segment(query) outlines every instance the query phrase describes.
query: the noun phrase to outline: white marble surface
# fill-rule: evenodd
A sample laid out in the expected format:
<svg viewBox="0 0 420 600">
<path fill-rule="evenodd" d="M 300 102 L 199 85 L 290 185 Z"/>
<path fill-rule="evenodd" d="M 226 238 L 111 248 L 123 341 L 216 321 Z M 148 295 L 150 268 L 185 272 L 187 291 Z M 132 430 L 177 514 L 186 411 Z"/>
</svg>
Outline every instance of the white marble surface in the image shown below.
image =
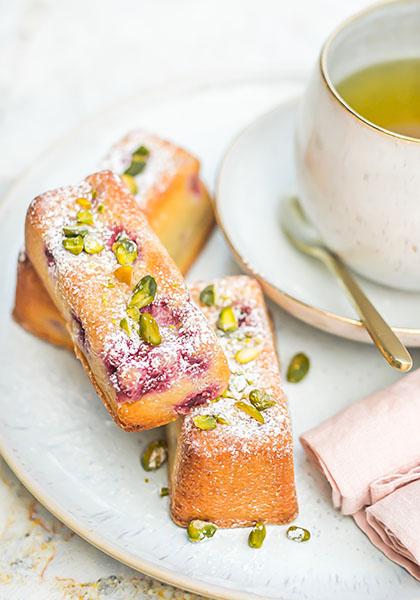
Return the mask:
<svg viewBox="0 0 420 600">
<path fill-rule="evenodd" d="M 16 177 L 58 136 L 110 105 L 152 86 L 161 86 L 162 92 L 173 81 L 203 82 L 307 73 L 326 34 L 343 18 L 367 4 L 361 0 L 298 0 L 291 2 L 280 0 L 261 0 L 257 3 L 247 0 L 76 0 L 0 0 L 0 192 L 4 193 Z M 192 598 L 188 594 L 163 586 L 124 567 L 73 535 L 35 502 L 10 473 L 5 465 L 0 464 L 0 599 L 111 598 Z"/>
</svg>

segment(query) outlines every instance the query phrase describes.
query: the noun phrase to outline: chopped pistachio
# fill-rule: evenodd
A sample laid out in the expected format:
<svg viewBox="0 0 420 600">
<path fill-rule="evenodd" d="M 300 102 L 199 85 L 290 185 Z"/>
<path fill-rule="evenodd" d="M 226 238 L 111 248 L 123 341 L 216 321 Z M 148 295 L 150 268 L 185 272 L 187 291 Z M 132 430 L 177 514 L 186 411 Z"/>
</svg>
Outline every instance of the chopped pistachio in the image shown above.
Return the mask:
<svg viewBox="0 0 420 600">
<path fill-rule="evenodd" d="M 211 284 L 207 286 L 200 292 L 200 296 L 199 296 L 201 303 L 207 306 L 213 306 L 215 303 L 215 286 Z"/>
<path fill-rule="evenodd" d="M 112 246 L 112 250 L 116 258 L 118 263 L 123 266 L 129 265 L 133 264 L 137 257 L 138 251 L 136 242 L 127 238 L 119 238 Z"/>
<path fill-rule="evenodd" d="M 93 215 L 91 211 L 83 209 L 83 210 L 78 211 L 76 217 L 78 225 L 79 224 L 89 225 L 93 225 Z"/>
<path fill-rule="evenodd" d="M 132 281 L 133 267 L 129 265 L 125 265 L 118 267 L 114 272 L 114 274 L 116 278 L 119 282 L 124 283 L 128 285 L 131 285 Z"/>
<path fill-rule="evenodd" d="M 124 182 L 131 193 L 134 195 L 138 193 L 138 188 L 135 180 L 133 176 L 127 174 L 123 174 L 121 177 Z"/>
<path fill-rule="evenodd" d="M 157 285 L 155 279 L 150 275 L 146 275 L 137 283 L 135 287 L 130 301 L 128 306 L 135 306 L 140 309 L 152 303 L 155 297 L 157 289 Z"/>
<path fill-rule="evenodd" d="M 298 383 L 305 377 L 309 370 L 310 366 L 310 362 L 308 357 L 303 353 L 299 353 L 294 355 L 290 362 L 287 372 L 287 381 L 294 383 Z"/>
<path fill-rule="evenodd" d="M 142 313 L 140 316 L 140 330 L 139 332 L 142 339 L 146 342 L 156 346 L 161 343 L 161 337 L 158 324 L 150 313 Z"/>
<path fill-rule="evenodd" d="M 79 235 L 75 237 L 66 237 L 63 241 L 62 243 L 64 248 L 71 253 L 75 255 L 79 255 L 83 250 L 83 236 Z"/>
<path fill-rule="evenodd" d="M 126 333 L 128 337 L 131 337 L 131 328 L 128 319 L 125 317 L 121 319 L 120 324 L 121 329 Z"/>
<path fill-rule="evenodd" d="M 92 200 L 96 199 L 97 195 L 97 190 L 93 189 L 92 188 L 91 194 Z"/>
<path fill-rule="evenodd" d="M 167 446 L 165 440 L 159 439 L 161 440 L 155 440 L 149 443 L 143 452 L 141 458 L 141 463 L 144 470 L 149 471 L 154 471 L 158 469 L 166 462 L 167 458 Z"/>
<path fill-rule="evenodd" d="M 133 156 L 140 155 L 138 156 L 146 157 L 144 156 L 149 156 L 150 153 L 148 149 L 143 145 L 141 145 L 133 152 Z"/>
<path fill-rule="evenodd" d="M 263 411 L 275 405 L 277 403 L 266 393 L 258 389 L 253 389 L 249 394 L 249 399 L 252 405 L 259 411 Z"/>
<path fill-rule="evenodd" d="M 266 536 L 266 530 L 265 526 L 263 522 L 257 522 L 252 530 L 249 535 L 248 540 L 248 545 L 252 548 L 261 548 L 263 544 L 264 540 Z"/>
<path fill-rule="evenodd" d="M 198 542 L 213 537 L 217 530 L 217 526 L 210 522 L 209 522 L 196 519 L 189 522 L 187 529 L 188 538 L 192 542 Z"/>
<path fill-rule="evenodd" d="M 265 424 L 265 420 L 264 417 L 259 410 L 252 405 L 246 403 L 242 401 L 239 401 L 235 402 L 235 407 L 244 412 L 261 424 Z"/>
<path fill-rule="evenodd" d="M 84 238 L 84 249 L 86 253 L 91 254 L 96 254 L 101 252 L 104 248 L 104 246 L 102 242 L 95 236 L 91 234 L 87 234 Z"/>
<path fill-rule="evenodd" d="M 140 314 L 141 314 L 138 308 L 136 307 L 128 307 L 126 312 L 128 313 L 126 314 L 136 322 L 139 322 L 140 318 Z"/>
<path fill-rule="evenodd" d="M 100 203 L 101 204 L 98 204 L 97 208 L 97 212 L 99 213 L 103 213 L 105 211 L 105 207 L 104 204 Z"/>
<path fill-rule="evenodd" d="M 220 397 L 217 397 L 213 399 L 210 400 L 210 403 L 215 403 L 220 401 L 222 397 L 223 396 L 218 396 Z"/>
<path fill-rule="evenodd" d="M 240 364 L 246 364 L 254 360 L 261 354 L 262 350 L 262 345 L 259 346 L 245 347 L 239 350 L 235 354 L 235 360 Z"/>
<path fill-rule="evenodd" d="M 146 165 L 146 161 L 140 157 L 135 156 L 134 155 L 131 163 L 128 168 L 124 171 L 123 175 L 128 175 L 132 177 L 134 177 L 140 174 L 144 169 Z"/>
<path fill-rule="evenodd" d="M 219 317 L 217 323 L 217 327 L 221 330 L 227 333 L 235 331 L 238 327 L 238 321 L 234 311 L 232 307 L 228 306 L 223 308 L 220 312 Z"/>
<path fill-rule="evenodd" d="M 63 228 L 63 232 L 66 237 L 86 236 L 89 232 L 90 231 L 86 228 L 78 226 L 66 226 L 64 227 Z"/>
<path fill-rule="evenodd" d="M 90 200 L 86 198 L 82 197 L 76 199 L 76 203 L 81 207 L 85 209 L 90 209 L 92 206 L 92 204 Z"/>
<path fill-rule="evenodd" d="M 169 496 L 169 488 L 167 487 L 161 487 L 160 492 L 160 497 L 164 497 Z"/>
<path fill-rule="evenodd" d="M 217 421 L 215 417 L 211 415 L 200 414 L 193 417 L 193 421 L 195 426 L 200 429 L 205 431 L 210 430 L 214 430 L 217 425 Z"/>
<path fill-rule="evenodd" d="M 299 543 L 308 541 L 311 536 L 310 532 L 305 528 L 293 525 L 288 528 L 286 533 L 287 537 L 291 540 Z"/>
<path fill-rule="evenodd" d="M 217 423 L 223 425 L 230 425 L 230 423 L 226 418 L 219 414 L 220 415 L 216 415 L 215 418 Z"/>
</svg>

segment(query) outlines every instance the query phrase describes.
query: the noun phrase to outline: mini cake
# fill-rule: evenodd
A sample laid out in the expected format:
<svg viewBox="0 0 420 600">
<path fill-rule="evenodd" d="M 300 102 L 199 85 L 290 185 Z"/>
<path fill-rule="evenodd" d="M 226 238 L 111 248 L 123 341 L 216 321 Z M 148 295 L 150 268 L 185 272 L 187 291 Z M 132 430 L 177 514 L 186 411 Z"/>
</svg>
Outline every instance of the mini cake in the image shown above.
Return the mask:
<svg viewBox="0 0 420 600">
<path fill-rule="evenodd" d="M 65 321 L 72 338 L 75 350 L 110 413 L 121 427 L 132 430 L 148 429 L 167 423 L 196 406 L 218 396 L 226 387 L 229 375 L 226 361 L 216 337 L 199 308 L 191 302 L 180 272 L 148 224 L 135 199 L 118 176 L 108 170 L 86 177 L 81 184 L 51 191 L 37 197 L 29 207 L 26 220 L 26 251 L 31 262 Z"/>
<path fill-rule="evenodd" d="M 228 360 L 231 373 L 229 387 L 223 395 L 205 406 L 195 407 L 184 419 L 167 426 L 170 463 L 171 513 L 176 524 L 186 526 L 193 519 L 210 521 L 221 527 L 249 526 L 258 521 L 276 524 L 287 523 L 295 518 L 298 510 L 295 490 L 292 437 L 286 399 L 281 387 L 278 362 L 271 327 L 261 290 L 257 282 L 245 276 L 234 276 L 207 283 L 193 284 L 190 289 L 193 297 L 200 306 L 217 333 Z"/>
<path fill-rule="evenodd" d="M 210 198 L 206 189 L 199 177 L 200 162 L 185 150 L 156 136 L 137 129 L 130 133 L 112 147 L 102 163 L 102 168 L 109 168 L 121 175 L 126 184 L 135 194 L 139 207 L 143 210 L 156 234 L 184 274 L 192 264 L 206 240 L 213 225 L 213 215 Z M 22 254 L 18 263 L 15 306 L 13 312 L 14 319 L 28 331 L 50 342 L 61 346 L 72 347 L 72 343 L 66 332 L 65 324 L 51 299 L 44 289 L 28 258 Z M 142 152 L 137 155 L 138 160 L 133 160 L 136 150 Z"/>
<path fill-rule="evenodd" d="M 194 261 L 206 240 L 214 222 L 213 212 L 209 195 L 200 178 L 200 162 L 185 150 L 152 134 L 140 130 L 136 130 L 129 133 L 112 147 L 102 163 L 101 168 L 108 169 L 120 174 L 137 200 L 139 206 L 144 212 L 151 226 L 178 266 L 182 273 L 186 273 Z"/>
</svg>

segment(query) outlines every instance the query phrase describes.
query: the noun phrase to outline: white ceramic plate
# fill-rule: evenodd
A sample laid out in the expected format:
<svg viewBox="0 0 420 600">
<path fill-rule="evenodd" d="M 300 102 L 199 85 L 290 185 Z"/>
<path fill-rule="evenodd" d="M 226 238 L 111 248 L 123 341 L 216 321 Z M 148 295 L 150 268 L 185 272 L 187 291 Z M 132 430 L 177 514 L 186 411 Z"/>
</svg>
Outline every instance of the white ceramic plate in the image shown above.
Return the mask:
<svg viewBox="0 0 420 600">
<path fill-rule="evenodd" d="M 282 231 L 280 223 L 281 203 L 297 191 L 293 152 L 297 99 L 292 99 L 261 117 L 243 131 L 229 148 L 222 163 L 218 180 L 216 199 L 219 223 L 240 264 L 248 271 L 258 276 L 266 291 L 274 301 L 295 316 L 328 332 L 359 341 L 372 342 L 337 281 L 320 262 L 301 253 L 292 247 Z M 411 346 L 420 346 L 420 293 L 415 293 L 395 290 L 357 277 L 370 298 L 405 343 Z"/>
<path fill-rule="evenodd" d="M 151 94 L 121 105 L 70 135 L 40 158 L 12 191 L 2 208 L 0 222 L 1 323 L 0 372 L 0 449 L 7 462 L 35 496 L 74 531 L 110 555 L 135 568 L 164 581 L 211 597 L 235 599 L 268 598 L 299 600 L 306 598 L 325 600 L 370 598 L 376 600 L 413 600 L 419 585 L 404 571 L 383 557 L 348 518 L 344 518 L 331 508 L 329 490 L 306 462 L 296 442 L 296 464 L 300 514 L 298 522 L 312 530 L 311 542 L 299 545 L 287 540 L 284 527 L 270 527 L 264 547 L 257 551 L 247 547 L 248 530 L 220 531 L 210 542 L 194 545 L 187 541 L 185 532 L 169 520 L 167 499 L 159 499 L 158 490 L 166 481 L 165 471 L 147 474 L 140 468 L 139 457 L 142 447 L 159 433 L 127 434 L 117 428 L 94 393 L 77 360 L 69 353 L 56 349 L 22 331 L 10 318 L 14 289 L 16 255 L 22 239 L 23 219 L 28 200 L 49 186 L 71 182 L 93 169 L 109 143 L 130 127 L 141 125 L 174 138 L 203 157 L 206 176 L 211 179 L 222 151 L 233 134 L 251 120 L 297 90 L 296 84 L 253 84 L 249 83 Z M 274 308 L 274 314 L 284 363 L 296 351 L 305 350 L 312 359 L 312 370 L 304 382 L 288 389 L 296 440 L 299 433 L 364 394 L 397 378 L 372 348 L 344 341 L 309 328 Z M 212 277 L 237 271 L 221 235 L 217 232 L 192 271 L 191 277 Z"/>
</svg>

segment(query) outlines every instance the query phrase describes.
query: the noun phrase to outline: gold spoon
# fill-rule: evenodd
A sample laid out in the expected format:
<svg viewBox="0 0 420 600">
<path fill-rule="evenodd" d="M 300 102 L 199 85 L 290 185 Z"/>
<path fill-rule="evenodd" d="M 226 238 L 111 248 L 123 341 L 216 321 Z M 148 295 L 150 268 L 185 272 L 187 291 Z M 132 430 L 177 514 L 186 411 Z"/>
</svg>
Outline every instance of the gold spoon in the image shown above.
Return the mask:
<svg viewBox="0 0 420 600">
<path fill-rule="evenodd" d="M 299 250 L 322 261 L 339 280 L 347 293 L 368 333 L 383 356 L 392 367 L 403 372 L 409 371 L 413 366 L 412 358 L 407 349 L 371 303 L 340 258 L 326 247 L 313 225 L 309 223 L 304 214 L 297 198 L 292 198 L 284 203 L 282 214 L 282 228 L 291 243 Z"/>
</svg>

